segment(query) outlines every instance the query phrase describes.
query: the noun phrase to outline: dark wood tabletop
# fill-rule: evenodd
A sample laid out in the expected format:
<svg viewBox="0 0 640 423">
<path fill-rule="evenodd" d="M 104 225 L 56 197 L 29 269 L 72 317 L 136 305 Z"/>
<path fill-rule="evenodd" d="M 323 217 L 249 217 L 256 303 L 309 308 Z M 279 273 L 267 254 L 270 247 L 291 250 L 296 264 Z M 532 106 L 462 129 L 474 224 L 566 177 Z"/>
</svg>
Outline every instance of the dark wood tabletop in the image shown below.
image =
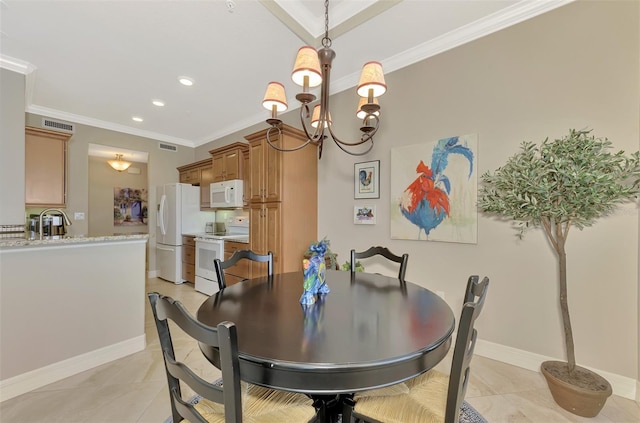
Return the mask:
<svg viewBox="0 0 640 423">
<path fill-rule="evenodd" d="M 198 310 L 196 319 L 212 327 L 225 320 L 235 323 L 238 330 L 241 377 L 245 381 L 272 388 L 312 394 L 343 394 L 389 385 L 411 378 L 433 367 L 444 358 L 450 347 L 455 321 L 451 308 L 436 294 L 422 287 L 408 282 L 402 283 L 396 278 L 357 272 L 352 279 L 350 272 L 327 271 L 326 280 L 331 292 L 311 306 L 304 307 L 298 302 L 302 292 L 303 272 L 276 274 L 270 279 L 266 276 L 245 281 L 228 287 L 207 299 Z M 218 362 L 217 349 L 201 345 L 202 352 L 214 364 Z"/>
</svg>

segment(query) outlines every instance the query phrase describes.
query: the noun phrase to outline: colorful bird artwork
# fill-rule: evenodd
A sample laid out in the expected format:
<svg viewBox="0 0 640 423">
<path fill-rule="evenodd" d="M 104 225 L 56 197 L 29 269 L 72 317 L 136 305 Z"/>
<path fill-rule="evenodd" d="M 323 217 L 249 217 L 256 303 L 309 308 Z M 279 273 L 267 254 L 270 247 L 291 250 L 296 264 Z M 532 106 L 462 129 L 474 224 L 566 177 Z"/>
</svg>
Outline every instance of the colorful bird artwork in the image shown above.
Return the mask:
<svg viewBox="0 0 640 423">
<path fill-rule="evenodd" d="M 360 184 L 364 187 L 368 187 L 371 184 L 373 172 L 371 171 L 368 172 L 364 170 L 360 170 L 359 175 Z"/>
<path fill-rule="evenodd" d="M 456 154 L 461 155 L 469 161 L 470 167 L 468 178 L 472 176 L 474 155 L 471 149 L 460 143 L 459 137 L 450 137 L 438 141 L 433 149 L 430 168 L 421 159 L 416 168 L 417 177 L 404 191 L 400 198 L 399 206 L 402 216 L 418 228 L 418 239 L 420 239 L 423 231 L 428 240 L 430 232 L 436 228 L 446 219 L 450 217 L 450 206 L 451 183 L 445 172 L 449 162 L 449 154 Z"/>
</svg>

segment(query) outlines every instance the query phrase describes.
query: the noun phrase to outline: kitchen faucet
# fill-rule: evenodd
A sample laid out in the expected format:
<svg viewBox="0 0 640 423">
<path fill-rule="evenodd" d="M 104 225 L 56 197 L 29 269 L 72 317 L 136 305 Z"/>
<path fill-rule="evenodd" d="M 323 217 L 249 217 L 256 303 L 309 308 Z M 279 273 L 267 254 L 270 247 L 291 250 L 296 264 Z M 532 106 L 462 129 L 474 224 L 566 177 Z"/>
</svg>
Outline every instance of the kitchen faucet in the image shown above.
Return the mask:
<svg viewBox="0 0 640 423">
<path fill-rule="evenodd" d="M 42 240 L 44 231 L 43 224 L 43 217 L 45 213 L 53 211 L 61 213 L 63 215 L 65 222 L 66 225 L 69 226 L 72 224 L 70 220 L 64 211 L 60 209 L 54 208 L 50 208 L 43 210 L 39 215 L 39 239 Z"/>
</svg>

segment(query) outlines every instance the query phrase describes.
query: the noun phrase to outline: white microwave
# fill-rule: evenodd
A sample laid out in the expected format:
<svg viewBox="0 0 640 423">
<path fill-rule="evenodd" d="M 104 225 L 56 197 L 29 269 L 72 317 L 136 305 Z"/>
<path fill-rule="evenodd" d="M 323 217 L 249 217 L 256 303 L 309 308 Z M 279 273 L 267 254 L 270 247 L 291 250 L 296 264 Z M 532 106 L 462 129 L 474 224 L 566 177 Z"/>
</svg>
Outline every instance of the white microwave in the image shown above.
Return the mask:
<svg viewBox="0 0 640 423">
<path fill-rule="evenodd" d="M 231 180 L 227 181 L 210 183 L 210 208 L 241 208 L 244 206 L 243 201 L 243 180 Z"/>
</svg>

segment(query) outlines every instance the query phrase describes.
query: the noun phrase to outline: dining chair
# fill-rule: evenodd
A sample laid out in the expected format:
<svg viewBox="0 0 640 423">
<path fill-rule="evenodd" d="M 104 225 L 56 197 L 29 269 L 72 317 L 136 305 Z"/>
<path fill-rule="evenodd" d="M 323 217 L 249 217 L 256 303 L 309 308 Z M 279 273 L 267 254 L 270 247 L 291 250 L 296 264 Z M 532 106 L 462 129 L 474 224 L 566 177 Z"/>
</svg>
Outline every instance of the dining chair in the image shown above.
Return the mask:
<svg viewBox="0 0 640 423">
<path fill-rule="evenodd" d="M 237 264 L 238 261 L 242 259 L 246 259 L 257 262 L 267 262 L 267 276 L 273 276 L 273 254 L 270 250 L 267 254 L 262 255 L 249 250 L 237 250 L 227 261 L 222 261 L 219 259 L 214 259 L 214 266 L 218 282 L 219 289 L 221 290 L 227 287 L 224 272 L 224 270 Z"/>
<path fill-rule="evenodd" d="M 343 422 L 357 421 L 394 423 L 431 422 L 459 423 L 461 413 L 465 413 L 463 421 L 485 421 L 464 399 L 470 373 L 470 365 L 477 337 L 477 330 L 473 327 L 483 307 L 490 279 L 484 277 L 480 282 L 478 275 L 469 277 L 465 291 L 464 302 L 458 326 L 458 331 L 449 375 L 432 369 L 406 382 L 388 387 L 355 394 L 353 398 L 344 399 Z M 477 420 L 466 420 L 468 415 L 473 415 Z"/>
<path fill-rule="evenodd" d="M 185 419 L 191 422 L 211 422 L 242 423 L 243 417 L 252 422 L 309 422 L 314 420 L 316 412 L 312 405 L 312 400 L 303 394 L 273 390 L 241 382 L 238 352 L 238 336 L 235 324 L 227 321 L 219 323 L 216 327 L 207 326 L 194 319 L 180 302 L 156 292 L 150 292 L 148 296 L 154 316 L 164 360 L 169 389 L 173 422 L 177 423 Z M 176 360 L 169 324 L 169 319 L 188 335 L 199 342 L 218 348 L 220 352 L 220 367 L 222 374 L 222 384 L 210 383 L 199 376 L 186 364 Z M 183 382 L 202 398 L 195 404 L 182 397 L 180 382 Z"/>
<path fill-rule="evenodd" d="M 381 255 L 389 260 L 400 264 L 398 278 L 402 281 L 404 281 L 408 259 L 408 254 L 404 254 L 401 256 L 394 255 L 390 250 L 385 247 L 379 246 L 371 247 L 365 251 L 361 252 L 356 252 L 353 248 L 351 251 L 351 274 L 355 273 L 356 269 L 356 263 L 357 259 L 369 258 L 377 255 Z"/>
</svg>

